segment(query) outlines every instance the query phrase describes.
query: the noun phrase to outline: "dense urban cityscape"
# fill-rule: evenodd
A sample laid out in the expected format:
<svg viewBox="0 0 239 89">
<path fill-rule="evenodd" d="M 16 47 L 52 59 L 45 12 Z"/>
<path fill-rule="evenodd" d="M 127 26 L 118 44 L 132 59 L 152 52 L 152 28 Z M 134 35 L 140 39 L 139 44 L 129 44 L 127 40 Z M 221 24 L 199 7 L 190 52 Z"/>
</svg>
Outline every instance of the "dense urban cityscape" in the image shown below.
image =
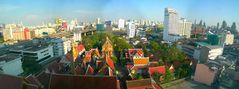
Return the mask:
<svg viewBox="0 0 239 89">
<path fill-rule="evenodd" d="M 26 25 L 22 22 L 8 23 L 1 22 L 0 27 L 0 89 L 239 89 L 239 30 L 237 22 L 228 23 L 226 19 L 219 22 L 220 20 L 214 25 L 209 25 L 206 21 L 199 19 L 190 20 L 181 14 L 180 9 L 172 7 L 164 7 L 164 11 L 160 12 L 163 16 L 161 21 L 142 18 L 143 19 L 133 19 L 121 17 L 122 18 L 112 20 L 107 18 L 95 17 L 93 21 L 83 21 L 82 18 L 68 19 L 61 17 L 57 17 L 49 19 L 52 22 L 46 22 L 36 25 Z"/>
</svg>

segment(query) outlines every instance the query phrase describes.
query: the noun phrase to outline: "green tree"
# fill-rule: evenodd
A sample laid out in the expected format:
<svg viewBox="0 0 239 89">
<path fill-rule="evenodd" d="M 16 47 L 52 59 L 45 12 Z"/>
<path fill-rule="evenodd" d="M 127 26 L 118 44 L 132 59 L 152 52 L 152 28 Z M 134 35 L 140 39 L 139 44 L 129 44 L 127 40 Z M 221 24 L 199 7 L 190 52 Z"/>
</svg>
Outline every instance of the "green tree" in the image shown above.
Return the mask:
<svg viewBox="0 0 239 89">
<path fill-rule="evenodd" d="M 111 59 L 112 59 L 114 63 L 116 63 L 118 59 L 117 58 L 116 56 L 112 56 Z"/>
<path fill-rule="evenodd" d="M 174 77 L 172 71 L 171 73 L 169 69 L 167 69 L 165 75 L 162 77 L 164 78 L 163 83 L 167 83 L 171 81 L 171 79 L 172 81 Z"/>
<path fill-rule="evenodd" d="M 22 67 L 24 71 L 24 74 L 28 75 L 29 74 L 33 74 L 39 72 L 42 68 L 42 66 L 41 65 L 37 63 L 37 61 L 33 59 L 25 59 L 27 58 L 23 59 Z"/>
<path fill-rule="evenodd" d="M 157 72 L 154 72 L 152 75 L 153 78 L 157 84 L 160 84 L 160 78 L 162 75 Z"/>
<path fill-rule="evenodd" d="M 178 66 L 180 67 L 174 68 L 176 69 L 175 73 L 175 77 L 179 79 L 182 78 L 186 77 L 191 76 L 192 72 L 192 69 L 189 64 L 185 63 L 182 64 Z"/>
<path fill-rule="evenodd" d="M 120 37 L 118 37 L 114 36 L 112 39 L 114 50 L 117 51 L 121 52 L 122 51 L 125 49 L 131 48 L 133 46 L 131 45 L 130 44 L 126 42 L 126 40 Z"/>
<path fill-rule="evenodd" d="M 0 44 L 4 42 L 3 37 L 0 37 Z"/>
<path fill-rule="evenodd" d="M 167 44 L 161 44 L 159 48 L 160 52 L 159 56 L 161 60 L 162 59 L 164 63 L 166 63 L 167 66 L 167 63 L 171 64 L 175 61 L 180 61 L 181 62 L 185 60 L 186 56 L 182 51 L 177 48 L 175 44 L 170 46 Z"/>
<path fill-rule="evenodd" d="M 150 41 L 150 45 L 149 45 L 151 49 L 151 52 L 154 53 L 159 49 L 159 44 L 158 43 L 154 41 Z"/>
<path fill-rule="evenodd" d="M 177 45 L 173 45 L 169 47 L 171 48 L 168 49 L 168 55 L 169 53 L 168 58 L 169 62 L 172 63 L 174 61 L 183 61 L 186 57 L 184 53 L 175 46 Z"/>
<path fill-rule="evenodd" d="M 138 80 L 143 79 L 143 75 L 141 74 L 136 74 L 136 79 Z"/>
<path fill-rule="evenodd" d="M 135 44 L 135 48 L 142 48 L 144 53 L 147 53 L 147 46 L 146 48 L 147 45 L 142 42 L 139 42 L 136 46 Z"/>
</svg>

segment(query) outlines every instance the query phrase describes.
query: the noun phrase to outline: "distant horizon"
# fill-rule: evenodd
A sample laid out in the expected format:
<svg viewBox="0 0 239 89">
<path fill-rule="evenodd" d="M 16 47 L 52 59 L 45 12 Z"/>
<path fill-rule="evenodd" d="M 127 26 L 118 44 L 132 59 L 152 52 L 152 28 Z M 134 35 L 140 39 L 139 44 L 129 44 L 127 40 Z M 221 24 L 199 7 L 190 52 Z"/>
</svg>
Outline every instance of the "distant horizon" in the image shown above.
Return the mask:
<svg viewBox="0 0 239 89">
<path fill-rule="evenodd" d="M 204 21 L 208 25 L 216 25 L 218 21 L 221 24 L 224 19 L 229 26 L 235 21 L 238 25 L 239 19 L 239 13 L 237 9 L 239 6 L 237 5 L 239 2 L 238 0 L 232 0 L 228 1 L 224 0 L 219 0 L 215 1 L 211 0 L 191 0 L 186 2 L 182 2 L 174 0 L 114 0 L 37 0 L 39 1 L 33 0 L 24 1 L 20 0 L 0 0 L 0 23 L 6 23 L 4 24 L 15 23 L 20 23 L 21 21 L 25 25 L 40 25 L 43 23 L 54 22 L 54 19 L 59 17 L 68 20 L 76 19 L 80 22 L 91 22 L 95 21 L 98 16 L 102 20 L 113 20 L 111 21 L 117 20 L 121 18 L 126 19 L 137 20 L 141 19 L 143 20 L 160 21 L 162 22 L 164 18 L 164 9 L 168 7 L 175 9 L 179 15 L 181 17 L 185 18 L 193 23 L 196 20 L 198 24 L 200 20 Z"/>
</svg>

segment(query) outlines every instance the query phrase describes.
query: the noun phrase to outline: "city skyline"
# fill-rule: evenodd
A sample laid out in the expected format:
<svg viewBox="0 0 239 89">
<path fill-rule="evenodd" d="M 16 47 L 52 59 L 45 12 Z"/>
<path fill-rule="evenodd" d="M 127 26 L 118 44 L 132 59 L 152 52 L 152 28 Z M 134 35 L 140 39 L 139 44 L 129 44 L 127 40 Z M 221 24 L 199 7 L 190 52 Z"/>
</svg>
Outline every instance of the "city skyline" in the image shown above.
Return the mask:
<svg viewBox="0 0 239 89">
<path fill-rule="evenodd" d="M 77 18 L 80 21 L 95 21 L 96 18 L 101 18 L 104 20 L 116 20 L 121 18 L 126 19 L 135 19 L 137 20 L 142 19 L 146 19 L 156 21 L 163 21 L 164 15 L 164 8 L 169 7 L 176 9 L 180 17 L 184 17 L 193 23 L 196 19 L 197 23 L 201 20 L 205 21 L 209 25 L 216 25 L 218 21 L 220 24 L 223 20 L 227 21 L 228 25 L 230 25 L 234 22 L 238 23 L 239 19 L 237 16 L 239 16 L 239 12 L 236 12 L 238 7 L 237 4 L 239 1 L 235 0 L 227 1 L 223 0 L 219 0 L 216 2 L 212 0 L 208 1 L 204 0 L 194 0 L 183 2 L 172 0 L 141 0 L 140 2 L 136 0 L 94 0 L 53 0 L 49 1 L 45 0 L 37 1 L 29 0 L 26 2 L 19 0 L 4 0 L 0 2 L 0 13 L 1 11 L 0 19 L 0 23 L 17 23 L 22 22 L 27 25 L 36 25 L 48 22 L 53 22 L 54 19 L 58 17 L 63 18 L 69 20 Z"/>
</svg>

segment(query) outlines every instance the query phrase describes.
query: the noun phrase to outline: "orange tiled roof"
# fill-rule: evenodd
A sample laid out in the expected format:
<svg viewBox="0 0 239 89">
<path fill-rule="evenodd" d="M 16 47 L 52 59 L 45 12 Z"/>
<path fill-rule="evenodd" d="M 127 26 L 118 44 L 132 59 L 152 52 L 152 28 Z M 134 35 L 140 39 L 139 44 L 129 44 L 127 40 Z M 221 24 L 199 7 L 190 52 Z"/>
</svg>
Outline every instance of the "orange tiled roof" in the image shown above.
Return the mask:
<svg viewBox="0 0 239 89">
<path fill-rule="evenodd" d="M 91 56 L 92 52 L 90 51 L 86 51 L 85 53 L 84 62 L 90 62 L 91 60 Z"/>
<path fill-rule="evenodd" d="M 79 44 L 77 47 L 78 52 L 81 52 L 85 50 L 85 48 L 83 44 Z"/>
<path fill-rule="evenodd" d="M 117 80 L 115 76 L 88 76 L 72 75 L 64 75 L 56 74 L 52 74 L 50 80 L 50 82 L 49 89 L 97 89 L 95 88 L 100 89 L 117 89 Z"/>
<path fill-rule="evenodd" d="M 128 49 L 128 51 L 129 55 L 138 56 L 142 56 L 143 58 L 143 49 L 139 48 L 141 49 Z"/>
<path fill-rule="evenodd" d="M 106 58 L 106 62 L 109 67 L 113 70 L 115 69 L 114 64 L 111 58 L 109 57 L 111 56 L 107 56 Z"/>
<path fill-rule="evenodd" d="M 166 73 L 166 69 L 165 66 L 158 66 L 156 67 L 149 67 L 149 74 L 151 75 L 156 72 L 160 73 L 161 74 L 165 74 Z"/>
<path fill-rule="evenodd" d="M 155 89 L 161 89 L 157 84 L 152 82 L 151 79 L 143 79 L 141 80 L 136 80 L 126 81 L 127 89 L 145 89 L 149 88 L 152 89 L 150 88 Z"/>
<path fill-rule="evenodd" d="M 133 61 L 134 65 L 148 65 L 149 63 L 149 57 L 141 57 L 139 58 L 134 58 Z"/>
<path fill-rule="evenodd" d="M 165 74 L 166 72 L 166 67 L 164 66 L 158 66 L 156 67 L 149 67 L 149 71 L 148 69 L 150 75 L 151 75 L 156 72 L 160 73 L 161 74 Z M 174 72 L 175 71 L 172 65 L 169 69 L 171 71 L 169 72 Z"/>
</svg>

